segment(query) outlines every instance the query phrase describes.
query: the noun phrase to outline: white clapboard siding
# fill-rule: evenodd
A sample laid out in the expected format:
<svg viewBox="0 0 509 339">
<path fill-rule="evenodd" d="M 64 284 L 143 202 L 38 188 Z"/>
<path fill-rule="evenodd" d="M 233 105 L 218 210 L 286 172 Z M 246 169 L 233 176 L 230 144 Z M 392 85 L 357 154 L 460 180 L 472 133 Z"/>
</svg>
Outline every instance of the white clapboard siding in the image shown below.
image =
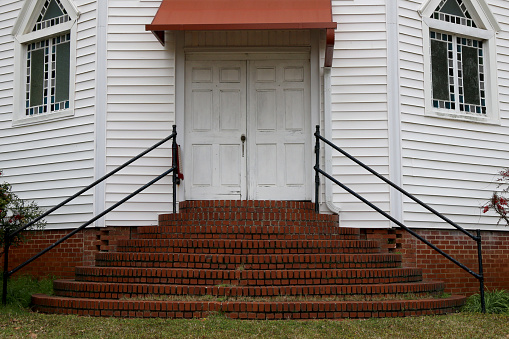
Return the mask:
<svg viewBox="0 0 509 339">
<path fill-rule="evenodd" d="M 400 91 L 402 128 L 402 167 L 404 188 L 419 198 L 464 227 L 492 229 L 496 228 L 497 218 L 484 215 L 479 208 L 486 203 L 495 187 L 494 182 L 498 170 L 508 166 L 509 134 L 508 78 L 509 60 L 509 11 L 508 2 L 503 0 L 487 0 L 488 5 L 503 29 L 497 35 L 497 64 L 500 117 L 500 125 L 476 123 L 430 117 L 424 115 L 424 79 L 422 21 L 417 11 L 423 1 L 399 0 Z M 408 225 L 418 227 L 449 227 L 409 200 L 404 199 L 404 219 Z"/>
<path fill-rule="evenodd" d="M 108 3 L 108 51 L 107 68 L 108 114 L 107 118 L 106 163 L 108 171 L 123 163 L 170 134 L 175 120 L 174 43 L 171 32 L 166 35 L 166 46 L 161 46 L 152 33 L 145 31 L 145 25 L 150 24 L 161 2 L 134 0 L 129 1 L 115 0 Z M 170 178 L 167 177 L 106 216 L 106 225 L 153 225 L 157 223 L 157 214 L 167 213 L 171 210 L 172 190 Z M 106 186 L 106 207 L 109 207 L 171 167 L 171 141 L 170 141 L 108 180 Z"/>
<path fill-rule="evenodd" d="M 96 24 L 95 1 L 75 0 L 74 2 L 81 14 L 77 27 L 76 80 L 76 92 L 70 95 L 75 98 L 75 116 L 64 120 L 53 121 L 25 126 L 12 127 L 13 96 L 14 76 L 19 71 L 14 68 L 14 40 L 11 33 L 24 1 L 18 0 L 3 0 L 0 5 L 0 128 L 2 140 L 0 151 L 0 168 L 3 173 L 0 180 L 11 183 L 14 192 L 24 199 L 35 200 L 43 209 L 49 209 L 88 185 L 93 181 L 94 155 L 95 57 Z M 54 215 L 46 218 L 48 222 L 47 228 L 74 228 L 92 217 L 93 202 L 92 192 L 88 192 Z"/>
<path fill-rule="evenodd" d="M 385 0 L 365 0 L 363 1 L 332 1 L 333 8 L 333 20 L 338 22 L 335 45 L 333 66 L 331 72 L 331 92 L 332 122 L 324 122 L 332 125 L 332 141 L 384 175 L 388 174 L 387 96 L 386 23 Z M 388 187 L 346 158 L 333 152 L 333 174 L 337 179 L 373 202 L 385 211 L 389 210 L 389 191 Z M 341 209 L 340 218 L 340 225 L 347 227 L 385 227 L 389 223 L 361 202 L 341 189 L 334 187 L 333 202 Z"/>
</svg>

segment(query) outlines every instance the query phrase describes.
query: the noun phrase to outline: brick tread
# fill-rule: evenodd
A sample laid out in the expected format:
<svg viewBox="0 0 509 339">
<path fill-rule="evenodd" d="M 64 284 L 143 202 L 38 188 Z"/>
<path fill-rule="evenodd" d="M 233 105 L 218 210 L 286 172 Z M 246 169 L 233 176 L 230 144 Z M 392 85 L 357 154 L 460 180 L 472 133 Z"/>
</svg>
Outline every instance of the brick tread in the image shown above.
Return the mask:
<svg viewBox="0 0 509 339">
<path fill-rule="evenodd" d="M 241 267 L 248 270 L 253 269 L 299 269 L 358 268 L 391 268 L 400 267 L 402 258 L 400 254 L 379 253 L 371 254 L 298 254 L 242 255 L 202 254 L 172 253 L 146 253 L 112 252 L 102 252 L 96 254 L 96 266 L 103 267 L 140 267 L 181 268 L 226 269 L 234 270 Z"/>
<path fill-rule="evenodd" d="M 148 317 L 171 318 L 203 318 L 214 312 L 220 312 L 233 319 L 329 319 L 352 318 L 391 317 L 413 316 L 450 313 L 456 311 L 464 303 L 465 297 L 461 296 L 452 296 L 448 298 L 386 301 L 329 301 L 317 302 L 313 301 L 283 302 L 253 302 L 231 301 L 220 302 L 216 301 L 143 301 L 70 298 L 40 295 L 32 295 L 32 301 L 36 311 L 48 313 L 73 314 L 87 316 Z"/>
<path fill-rule="evenodd" d="M 265 200 L 206 200 L 198 201 L 190 200 L 179 202 L 179 212 L 184 214 L 188 210 L 196 211 L 207 210 L 226 210 L 224 211 L 239 210 L 256 211 L 271 210 L 275 211 L 283 209 L 314 211 L 314 205 L 312 202 L 302 201 L 287 201 Z"/>
<path fill-rule="evenodd" d="M 216 225 L 220 223 L 230 223 L 243 226 L 307 226 L 305 225 L 338 227 L 338 219 L 336 215 L 329 215 L 317 214 L 314 212 L 302 212 L 279 210 L 275 210 L 270 212 L 223 211 L 221 212 L 214 211 L 194 212 L 171 214 L 163 214 L 159 215 L 159 225 L 163 226 L 179 224 L 187 222 L 190 224 L 209 225 Z"/>
<path fill-rule="evenodd" d="M 299 239 L 304 240 L 320 239 L 325 240 L 359 240 L 359 233 L 349 231 L 352 229 L 340 228 L 333 226 L 315 226 L 307 224 L 300 226 L 247 226 L 235 224 L 231 225 L 197 225 L 192 222 L 187 223 L 179 223 L 175 225 L 163 226 L 152 226 L 138 227 L 137 231 L 139 239 L 175 238 L 213 239 L 266 239 L 295 240 Z"/>
<path fill-rule="evenodd" d="M 76 267 L 76 281 L 83 281 L 134 283 L 177 284 L 206 285 L 223 285 L 221 284 L 248 286 L 273 285 L 300 285 L 363 284 L 413 282 L 422 280 L 422 270 L 413 268 L 367 269 L 291 270 L 218 270 L 194 269 L 137 268 L 99 267 Z"/>
<path fill-rule="evenodd" d="M 380 252 L 377 241 L 359 240 L 260 240 L 216 239 L 138 239 L 134 240 L 118 240 L 118 251 L 123 252 L 150 252 L 159 253 L 163 252 L 168 253 L 214 253 L 237 254 L 262 254 L 291 253 L 295 254 L 316 253 L 361 253 L 366 252 L 373 253 Z"/>
<path fill-rule="evenodd" d="M 437 281 L 410 283 L 378 284 L 354 285 L 324 285 L 318 286 L 314 285 L 280 286 L 215 286 L 187 285 L 142 284 L 82 282 L 73 280 L 55 280 L 54 285 L 55 295 L 60 296 L 79 298 L 95 298 L 110 299 L 131 298 L 146 295 L 155 296 L 159 295 L 166 296 L 203 296 L 260 297 L 291 296 L 312 296 L 319 297 L 363 295 L 370 297 L 382 296 L 387 297 L 394 297 L 401 294 L 424 295 L 443 291 L 445 283 Z"/>
</svg>

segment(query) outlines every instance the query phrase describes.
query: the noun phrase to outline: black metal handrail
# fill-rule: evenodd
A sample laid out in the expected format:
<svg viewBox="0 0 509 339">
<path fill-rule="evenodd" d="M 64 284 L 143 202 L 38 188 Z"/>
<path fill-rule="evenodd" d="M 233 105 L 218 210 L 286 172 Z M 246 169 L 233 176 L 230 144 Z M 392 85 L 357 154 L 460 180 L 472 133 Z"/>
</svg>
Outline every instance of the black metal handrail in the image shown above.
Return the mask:
<svg viewBox="0 0 509 339">
<path fill-rule="evenodd" d="M 121 165 L 59 204 L 32 221 L 21 227 L 11 233 L 6 233 L 4 237 L 4 264 L 3 279 L 2 304 L 6 306 L 7 286 L 8 278 L 13 274 L 68 239 L 94 222 L 144 190 L 169 174 L 173 172 L 172 184 L 173 200 L 173 213 L 176 214 L 176 187 L 179 181 L 178 174 L 179 171 L 177 158 L 178 154 L 176 139 L 177 134 L 176 129 L 176 125 L 173 125 L 173 129 L 170 135 Z M 146 184 L 80 226 L 56 242 L 35 255 L 13 269 L 9 271 L 8 267 L 10 240 L 16 235 L 47 216 L 53 212 L 97 185 L 153 150 L 170 140 L 172 138 L 172 167 Z"/>
<path fill-rule="evenodd" d="M 482 257 L 481 235 L 480 230 L 476 230 L 476 236 L 472 234 L 408 192 L 383 176 L 348 153 L 320 135 L 320 128 L 317 124 L 315 135 L 316 140 L 315 145 L 315 152 L 316 160 L 314 168 L 315 172 L 315 211 L 318 212 L 319 187 L 320 183 L 319 173 L 333 182 L 394 223 L 421 241 L 464 270 L 479 280 L 480 286 L 480 293 L 482 310 L 485 314 L 484 279 Z M 360 195 L 327 173 L 320 169 L 320 140 L 359 165 L 392 187 L 408 197 L 472 239 L 476 241 L 477 245 L 478 257 L 479 273 L 475 272 L 446 253 L 410 229 L 402 223 L 370 202 Z"/>
</svg>

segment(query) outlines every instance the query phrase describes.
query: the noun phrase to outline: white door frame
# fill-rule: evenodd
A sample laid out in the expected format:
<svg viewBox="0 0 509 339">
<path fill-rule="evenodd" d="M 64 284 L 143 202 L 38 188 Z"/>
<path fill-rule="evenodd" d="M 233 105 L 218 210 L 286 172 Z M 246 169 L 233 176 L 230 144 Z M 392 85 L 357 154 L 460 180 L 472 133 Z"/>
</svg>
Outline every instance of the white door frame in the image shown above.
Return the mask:
<svg viewBox="0 0 509 339">
<path fill-rule="evenodd" d="M 310 48 L 302 47 L 286 47 L 282 48 L 272 47 L 246 48 L 191 48 L 187 49 L 184 47 L 185 41 L 185 32 L 180 31 L 174 33 L 175 51 L 175 123 L 177 126 L 177 139 L 183 150 L 185 149 L 184 139 L 185 131 L 185 74 L 186 58 L 193 54 L 198 58 L 207 54 L 213 53 L 215 57 L 221 56 L 227 58 L 232 58 L 232 52 L 257 54 L 263 59 L 277 59 L 278 55 L 285 54 L 280 59 L 288 59 L 288 54 L 306 53 L 310 59 L 310 71 L 311 75 L 310 84 L 310 117 L 311 121 L 309 130 L 309 134 L 314 141 L 313 135 L 315 131 L 315 126 L 321 123 L 321 98 L 323 94 L 321 83 L 320 48 L 320 32 L 316 31 L 311 31 L 311 44 Z M 177 201 L 186 201 L 184 183 L 178 186 Z M 309 193 L 310 200 L 313 200 L 313 194 Z M 312 187 L 309 187 L 311 193 L 313 191 Z M 309 166 L 314 166 L 311 162 Z M 311 185 L 314 180 L 310 180 Z"/>
</svg>

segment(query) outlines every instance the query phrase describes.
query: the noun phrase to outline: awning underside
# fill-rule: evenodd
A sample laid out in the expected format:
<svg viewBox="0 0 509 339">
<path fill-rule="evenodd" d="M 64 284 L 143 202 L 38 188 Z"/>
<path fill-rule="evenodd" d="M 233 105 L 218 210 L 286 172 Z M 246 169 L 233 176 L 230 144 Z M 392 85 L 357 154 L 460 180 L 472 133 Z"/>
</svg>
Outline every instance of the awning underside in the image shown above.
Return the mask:
<svg viewBox="0 0 509 339">
<path fill-rule="evenodd" d="M 183 30 L 255 30 L 294 29 L 327 29 L 327 49 L 326 54 L 332 55 L 331 41 L 330 37 L 337 25 L 332 19 L 331 0 L 163 0 L 156 15 L 151 24 L 146 25 L 146 30 L 153 32 L 160 41 L 164 44 L 164 31 Z"/>
</svg>

